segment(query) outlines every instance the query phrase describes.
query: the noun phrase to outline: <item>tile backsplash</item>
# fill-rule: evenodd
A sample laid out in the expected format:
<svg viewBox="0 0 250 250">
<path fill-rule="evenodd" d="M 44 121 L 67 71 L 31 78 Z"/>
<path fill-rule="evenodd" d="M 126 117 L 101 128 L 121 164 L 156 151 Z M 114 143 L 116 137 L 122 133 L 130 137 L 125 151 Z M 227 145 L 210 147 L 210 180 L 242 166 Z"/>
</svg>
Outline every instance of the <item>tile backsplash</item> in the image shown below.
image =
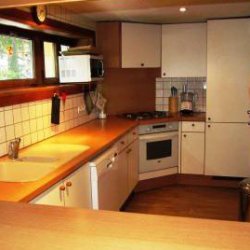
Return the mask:
<svg viewBox="0 0 250 250">
<path fill-rule="evenodd" d="M 197 95 L 195 102 L 194 111 L 199 112 L 205 112 L 206 110 L 206 77 L 167 77 L 165 78 L 156 78 L 156 89 L 155 94 L 156 92 L 155 101 L 155 106 L 157 111 L 167 111 L 169 110 L 168 103 L 168 97 L 171 96 L 171 88 L 172 86 L 177 88 L 178 92 L 179 100 L 179 108 L 180 106 L 180 95 L 182 91 L 184 83 L 188 83 L 188 91 L 190 91 Z"/>
<path fill-rule="evenodd" d="M 21 139 L 21 148 L 25 147 L 48 138 L 55 135 L 70 129 L 97 118 L 97 113 L 93 112 L 89 115 L 86 113 L 85 108 L 84 98 L 83 94 L 77 94 L 73 95 L 69 95 L 66 100 L 65 105 L 61 101 L 60 106 L 60 124 L 58 125 L 51 124 L 51 99 L 47 99 L 39 101 L 10 106 L 0 107 L 0 156 L 7 154 L 8 146 L 9 142 L 15 138 L 20 137 Z"/>
</svg>

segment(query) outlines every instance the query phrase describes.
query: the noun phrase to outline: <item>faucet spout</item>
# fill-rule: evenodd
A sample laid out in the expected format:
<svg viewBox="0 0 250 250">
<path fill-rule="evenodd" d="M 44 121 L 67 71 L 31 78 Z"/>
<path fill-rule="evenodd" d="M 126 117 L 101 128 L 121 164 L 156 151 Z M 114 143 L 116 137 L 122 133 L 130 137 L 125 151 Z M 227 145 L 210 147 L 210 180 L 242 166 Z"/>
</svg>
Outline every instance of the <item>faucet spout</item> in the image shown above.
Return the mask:
<svg viewBox="0 0 250 250">
<path fill-rule="evenodd" d="M 10 140 L 9 147 L 8 155 L 10 159 L 18 159 L 19 150 L 21 139 L 19 138 L 17 138 L 15 139 L 11 141 Z"/>
</svg>

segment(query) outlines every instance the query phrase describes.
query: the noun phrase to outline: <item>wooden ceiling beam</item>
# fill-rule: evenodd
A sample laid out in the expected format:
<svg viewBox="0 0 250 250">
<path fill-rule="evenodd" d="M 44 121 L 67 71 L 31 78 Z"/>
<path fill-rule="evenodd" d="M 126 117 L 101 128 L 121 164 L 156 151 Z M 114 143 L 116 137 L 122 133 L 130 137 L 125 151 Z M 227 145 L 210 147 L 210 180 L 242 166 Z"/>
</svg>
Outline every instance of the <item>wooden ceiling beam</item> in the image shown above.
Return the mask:
<svg viewBox="0 0 250 250">
<path fill-rule="evenodd" d="M 0 9 L 9 8 L 19 7 L 32 6 L 43 4 L 65 4 L 69 6 L 73 3 L 73 7 L 78 6 L 82 9 L 84 9 L 83 4 L 88 10 L 92 8 L 92 11 L 100 11 L 106 9 L 103 7 L 107 7 L 110 11 L 110 9 L 115 10 L 119 10 L 123 8 L 127 9 L 146 8 L 153 8 L 184 5 L 201 5 L 203 4 L 230 3 L 249 2 L 249 0 L 142 0 L 118 0 L 120 1 L 114 0 L 10 0 L 0 0 Z M 78 8 L 74 10 L 79 11 Z"/>
<path fill-rule="evenodd" d="M 98 1 L 96 0 L 10 0 L 1 0 L 0 3 L 0 9 L 8 8 L 23 7 L 30 6 L 34 6 L 43 4 L 47 5 L 48 4 L 61 4 L 67 2 L 67 3 L 76 2 L 94 1 Z"/>
</svg>

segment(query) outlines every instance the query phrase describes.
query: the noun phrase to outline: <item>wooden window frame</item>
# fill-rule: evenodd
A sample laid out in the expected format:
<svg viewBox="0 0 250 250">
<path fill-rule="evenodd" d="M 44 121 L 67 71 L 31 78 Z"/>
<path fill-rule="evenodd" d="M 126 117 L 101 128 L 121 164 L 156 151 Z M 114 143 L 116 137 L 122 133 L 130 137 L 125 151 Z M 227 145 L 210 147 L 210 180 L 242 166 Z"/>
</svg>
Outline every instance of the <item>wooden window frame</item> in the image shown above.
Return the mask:
<svg viewBox="0 0 250 250">
<path fill-rule="evenodd" d="M 44 55 L 43 46 L 43 42 L 47 41 L 48 42 L 53 42 L 56 47 L 56 57 L 59 55 L 60 45 L 65 45 L 72 46 L 76 45 L 77 40 L 55 35 L 46 34 L 41 32 L 28 30 L 10 26 L 4 25 L 0 25 L 0 33 L 5 35 L 16 36 L 21 38 L 28 39 L 32 40 L 33 46 L 33 54 L 34 74 L 34 78 L 30 79 L 5 80 L 0 80 L 0 90 L 4 89 L 13 88 L 33 86 L 42 86 L 59 84 L 58 71 L 58 64 L 56 60 L 56 78 L 45 78 Z"/>
</svg>

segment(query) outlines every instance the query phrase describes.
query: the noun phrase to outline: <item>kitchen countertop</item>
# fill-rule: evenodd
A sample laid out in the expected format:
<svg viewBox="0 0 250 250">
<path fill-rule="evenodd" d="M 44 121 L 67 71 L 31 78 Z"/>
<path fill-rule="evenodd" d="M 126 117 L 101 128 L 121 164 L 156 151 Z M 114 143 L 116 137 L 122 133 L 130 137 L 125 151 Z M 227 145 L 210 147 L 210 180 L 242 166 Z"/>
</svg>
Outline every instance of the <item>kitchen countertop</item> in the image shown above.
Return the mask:
<svg viewBox="0 0 250 250">
<path fill-rule="evenodd" d="M 133 121 L 122 118 L 114 117 L 110 117 L 105 120 L 101 120 L 97 119 L 93 121 L 55 136 L 36 144 L 36 147 L 46 148 L 54 144 L 59 145 L 69 144 L 80 145 L 88 147 L 89 149 L 79 154 L 63 164 L 49 175 L 37 181 L 31 182 L 16 183 L 0 182 L 0 200 L 7 201 L 26 202 L 30 201 L 53 185 L 67 176 L 75 170 L 89 161 L 112 145 L 113 143 L 130 130 L 140 124 L 148 124 L 158 122 L 183 121 L 205 121 L 205 113 L 197 113 L 187 116 L 182 116 L 178 113 L 166 118 L 137 121 Z M 24 152 L 35 146 L 31 146 L 26 149 L 22 150 Z M 8 157 L 1 157 L 2 161 Z"/>
<path fill-rule="evenodd" d="M 166 216 L 151 215 L 105 211 L 96 211 L 71 208 L 55 207 L 7 202 L 0 202 L 0 239 L 1 249 L 24 249 L 26 250 L 75 249 L 115 250 L 113 249 L 126 250 L 154 250 L 171 249 L 178 250 L 217 249 L 222 250 L 249 249 L 250 241 L 250 223 L 200 219 Z"/>
<path fill-rule="evenodd" d="M 45 140 L 35 145 L 38 148 L 44 148 L 59 145 L 61 144 L 62 148 L 65 144 L 76 145 L 80 145 L 90 148 L 87 150 L 78 154 L 70 160 L 63 164 L 50 174 L 40 180 L 32 182 L 13 183 L 7 182 L 0 182 L 0 200 L 9 201 L 13 201 L 20 202 L 18 201 L 28 202 L 68 175 L 81 166 L 88 162 L 113 144 L 117 140 L 131 129 L 137 126 L 137 122 L 122 119 L 114 117 L 112 117 L 105 120 L 101 120 L 97 119 L 85 124 Z M 31 146 L 26 149 L 19 151 L 24 152 L 35 146 Z M 1 157 L 2 161 L 8 157 Z M 49 157 L 55 155 L 46 155 Z"/>
</svg>

